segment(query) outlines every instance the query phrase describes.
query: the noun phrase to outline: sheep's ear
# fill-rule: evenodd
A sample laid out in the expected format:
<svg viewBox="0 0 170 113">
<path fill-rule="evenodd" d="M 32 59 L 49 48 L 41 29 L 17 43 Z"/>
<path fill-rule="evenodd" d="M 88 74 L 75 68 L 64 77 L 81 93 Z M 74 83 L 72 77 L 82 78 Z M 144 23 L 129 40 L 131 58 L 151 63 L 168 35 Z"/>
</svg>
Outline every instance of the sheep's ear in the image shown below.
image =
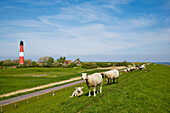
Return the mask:
<svg viewBox="0 0 170 113">
<path fill-rule="evenodd" d="M 88 74 L 89 73 L 85 74 L 88 75 Z"/>
</svg>

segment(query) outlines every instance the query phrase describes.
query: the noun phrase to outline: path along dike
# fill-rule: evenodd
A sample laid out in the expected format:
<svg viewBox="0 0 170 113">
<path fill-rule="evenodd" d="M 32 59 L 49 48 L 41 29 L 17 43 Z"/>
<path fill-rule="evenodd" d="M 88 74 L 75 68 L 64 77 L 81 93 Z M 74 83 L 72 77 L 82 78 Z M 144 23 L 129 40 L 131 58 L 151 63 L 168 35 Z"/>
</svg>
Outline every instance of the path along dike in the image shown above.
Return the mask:
<svg viewBox="0 0 170 113">
<path fill-rule="evenodd" d="M 38 92 L 31 93 L 24 95 L 12 98 L 0 101 L 0 106 L 6 105 L 12 103 L 18 102 L 19 101 L 24 100 L 28 98 L 31 98 L 32 97 L 41 95 L 47 93 L 57 90 L 61 89 L 74 85 L 85 82 L 84 80 L 82 80 L 75 82 L 66 84 L 64 85 L 59 86 L 47 89 L 40 91 L 36 91 Z"/>
</svg>

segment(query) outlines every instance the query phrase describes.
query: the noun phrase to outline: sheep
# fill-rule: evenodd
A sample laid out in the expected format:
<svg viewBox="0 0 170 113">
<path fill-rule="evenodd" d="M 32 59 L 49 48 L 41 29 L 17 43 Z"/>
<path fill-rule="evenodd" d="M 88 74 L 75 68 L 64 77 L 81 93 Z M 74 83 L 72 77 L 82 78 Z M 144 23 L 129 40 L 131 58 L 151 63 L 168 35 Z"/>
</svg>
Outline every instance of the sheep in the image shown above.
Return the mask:
<svg viewBox="0 0 170 113">
<path fill-rule="evenodd" d="M 94 96 L 96 96 L 95 92 L 97 88 L 97 92 L 98 94 L 98 90 L 97 86 L 100 85 L 100 93 L 102 93 L 102 85 L 103 81 L 101 73 L 95 73 L 91 75 L 89 75 L 86 73 L 82 73 L 82 79 L 87 81 L 86 82 L 86 83 L 89 90 L 89 96 L 88 97 L 92 96 L 91 95 L 90 91 L 90 87 L 94 87 L 94 91 L 93 89 L 94 93 Z"/>
<path fill-rule="evenodd" d="M 143 70 L 142 69 L 146 70 L 146 68 L 145 64 L 144 64 L 140 66 L 139 70 Z"/>
<path fill-rule="evenodd" d="M 112 81 L 112 79 L 114 84 L 114 80 L 117 79 L 117 82 L 118 84 L 119 72 L 118 70 L 109 70 L 111 71 L 104 72 L 103 71 L 102 76 L 106 77 L 108 79 L 108 83 L 109 85 Z M 110 83 L 109 81 L 110 79 Z"/>
<path fill-rule="evenodd" d="M 136 69 L 139 70 L 140 66 L 141 65 L 136 65 Z"/>
<path fill-rule="evenodd" d="M 123 70 L 125 71 L 123 72 L 128 73 L 128 70 L 126 69 Z"/>
<path fill-rule="evenodd" d="M 128 73 L 130 70 L 130 68 L 127 68 Z"/>
<path fill-rule="evenodd" d="M 79 96 L 83 94 L 83 90 L 82 92 L 83 87 L 75 87 L 76 90 L 73 92 L 72 96 L 69 97 L 72 98 L 74 96 Z"/>
<path fill-rule="evenodd" d="M 131 67 L 130 69 L 131 73 L 133 71 L 135 71 L 135 67 Z"/>
</svg>

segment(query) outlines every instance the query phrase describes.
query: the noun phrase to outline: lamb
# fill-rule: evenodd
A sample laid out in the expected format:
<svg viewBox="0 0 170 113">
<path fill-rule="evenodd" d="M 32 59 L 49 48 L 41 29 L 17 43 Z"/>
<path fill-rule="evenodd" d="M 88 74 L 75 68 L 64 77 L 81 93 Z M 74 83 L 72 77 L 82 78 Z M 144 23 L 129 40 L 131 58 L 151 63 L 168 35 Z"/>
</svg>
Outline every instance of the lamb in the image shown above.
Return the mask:
<svg viewBox="0 0 170 113">
<path fill-rule="evenodd" d="M 79 96 L 83 94 L 83 90 L 82 92 L 83 87 L 75 87 L 76 90 L 73 92 L 72 96 L 69 97 L 72 98 L 74 96 Z"/>
<path fill-rule="evenodd" d="M 118 70 L 109 70 L 111 71 L 104 72 L 103 71 L 102 76 L 106 77 L 108 79 L 108 83 L 109 85 L 112 81 L 112 79 L 114 84 L 114 80 L 117 79 L 117 82 L 118 84 L 119 72 Z M 109 81 L 110 79 L 110 83 Z"/>
<path fill-rule="evenodd" d="M 91 75 L 89 75 L 86 73 L 82 73 L 82 79 L 87 81 L 86 82 L 86 83 L 89 90 L 89 98 L 91 95 L 90 91 L 91 93 L 90 88 L 90 87 L 94 87 L 94 91 L 93 89 L 94 93 L 94 96 L 96 96 L 95 92 L 97 88 L 97 92 L 98 94 L 98 90 L 97 86 L 100 85 L 100 93 L 102 93 L 102 85 L 103 81 L 101 73 L 95 73 Z"/>
</svg>

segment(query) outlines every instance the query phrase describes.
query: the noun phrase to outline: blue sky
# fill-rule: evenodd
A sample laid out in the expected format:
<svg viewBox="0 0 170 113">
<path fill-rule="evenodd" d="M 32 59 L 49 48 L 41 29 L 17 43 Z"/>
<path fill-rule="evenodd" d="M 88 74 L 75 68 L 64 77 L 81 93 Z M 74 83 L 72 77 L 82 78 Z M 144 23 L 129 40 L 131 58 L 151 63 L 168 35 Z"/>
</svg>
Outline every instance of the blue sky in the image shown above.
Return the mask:
<svg viewBox="0 0 170 113">
<path fill-rule="evenodd" d="M 18 58 L 19 45 L 19 41 L 22 40 L 25 42 L 25 58 L 44 56 L 81 56 L 96 56 L 94 58 L 100 57 L 100 60 L 107 58 L 107 56 L 113 56 L 110 60 L 117 60 L 114 56 L 123 56 L 123 58 L 118 60 L 129 60 L 129 61 L 136 60 L 147 61 L 145 60 L 154 61 L 170 61 L 170 1 L 166 0 L 0 0 L 0 57 L 13 56 Z M 88 59 L 93 61 L 92 57 Z M 134 56 L 132 58 L 128 55 Z"/>
</svg>

